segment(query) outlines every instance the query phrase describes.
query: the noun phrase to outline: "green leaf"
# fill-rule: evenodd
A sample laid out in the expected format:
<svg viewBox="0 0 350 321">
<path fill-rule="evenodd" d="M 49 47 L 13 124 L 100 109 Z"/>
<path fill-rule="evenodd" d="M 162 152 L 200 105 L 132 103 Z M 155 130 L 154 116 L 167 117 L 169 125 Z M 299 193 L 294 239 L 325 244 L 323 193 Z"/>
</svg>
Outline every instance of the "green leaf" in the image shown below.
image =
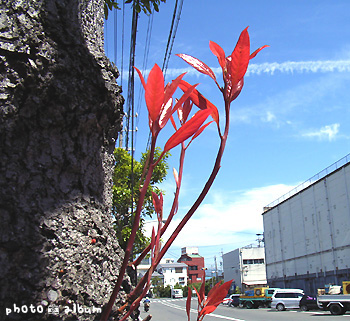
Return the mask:
<svg viewBox="0 0 350 321">
<path fill-rule="evenodd" d="M 104 10 L 105 20 L 109 19 L 108 18 L 108 12 L 109 14 L 108 8 L 106 3 L 104 3 Z"/>
</svg>

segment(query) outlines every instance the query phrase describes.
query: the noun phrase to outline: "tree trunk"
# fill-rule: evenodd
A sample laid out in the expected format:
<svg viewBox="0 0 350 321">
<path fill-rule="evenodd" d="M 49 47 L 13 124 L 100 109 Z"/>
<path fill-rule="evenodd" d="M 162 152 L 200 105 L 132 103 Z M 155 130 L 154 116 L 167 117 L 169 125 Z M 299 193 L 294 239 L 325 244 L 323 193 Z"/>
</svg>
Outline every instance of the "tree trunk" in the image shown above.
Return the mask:
<svg viewBox="0 0 350 321">
<path fill-rule="evenodd" d="M 118 244 L 112 227 L 110 214 L 114 142 L 120 127 L 123 100 L 116 82 L 118 73 L 105 56 L 103 46 L 103 0 L 2 0 L 0 18 L 0 104 L 1 108 L 0 129 L 0 285 L 1 320 L 98 320 L 99 312 L 107 302 L 115 282 L 123 253 Z M 129 280 L 125 279 L 124 290 L 129 291 Z M 124 300 L 125 295 L 123 291 L 118 300 Z"/>
</svg>

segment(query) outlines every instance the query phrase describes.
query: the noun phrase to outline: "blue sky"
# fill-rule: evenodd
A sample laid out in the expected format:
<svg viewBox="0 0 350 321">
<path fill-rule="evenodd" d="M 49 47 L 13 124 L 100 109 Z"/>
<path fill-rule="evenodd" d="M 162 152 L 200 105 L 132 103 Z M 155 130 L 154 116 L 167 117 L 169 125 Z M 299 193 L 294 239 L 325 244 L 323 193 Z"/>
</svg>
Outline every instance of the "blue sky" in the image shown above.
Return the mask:
<svg viewBox="0 0 350 321">
<path fill-rule="evenodd" d="M 251 42 L 251 51 L 265 44 L 271 46 L 262 51 L 252 60 L 246 76 L 242 94 L 231 104 L 231 123 L 230 134 L 219 174 L 208 196 L 169 252 L 169 257 L 179 258 L 182 246 L 198 246 L 200 254 L 204 256 L 208 267 L 213 264 L 215 255 L 220 262 L 221 254 L 249 244 L 256 244 L 256 233 L 263 233 L 262 215 L 263 207 L 349 153 L 350 137 L 350 45 L 350 2 L 346 0 L 332 1 L 262 1 L 258 0 L 242 1 L 222 0 L 215 2 L 207 0 L 188 0 L 183 3 L 181 15 L 166 75 L 166 81 L 172 80 L 185 69 L 189 71 L 184 79 L 192 84 L 199 83 L 198 90 L 216 105 L 221 113 L 224 109 L 221 94 L 210 78 L 191 70 L 175 53 L 185 53 L 199 58 L 216 71 L 218 80 L 222 79 L 216 57 L 209 50 L 209 40 L 216 42 L 224 49 L 227 55 L 231 53 L 242 30 L 248 26 Z M 187 154 L 179 209 L 175 222 L 181 218 L 200 192 L 211 171 L 219 142 L 214 126 L 209 126 L 190 148 Z M 160 4 L 160 12 L 154 14 L 146 70 L 156 63 L 162 67 L 175 1 L 168 0 L 166 4 Z M 138 113 L 135 157 L 144 151 L 148 137 L 147 115 L 139 80 L 135 75 L 135 108 Z M 106 53 L 121 70 L 122 11 L 117 12 L 117 39 L 114 38 L 115 17 L 112 13 L 106 25 Z M 142 14 L 138 23 L 136 54 L 136 66 L 141 70 L 144 63 L 147 30 L 150 17 Z M 127 91 L 127 83 L 131 13 L 131 6 L 125 5 L 123 80 L 118 78 L 118 83 L 123 85 L 125 98 Z M 169 209 L 174 188 L 174 180 L 169 169 L 169 177 L 161 187 L 166 191 L 164 212 Z M 170 125 L 160 138 L 158 145 L 162 147 L 172 131 Z M 174 150 L 169 165 L 178 168 L 178 152 Z"/>
</svg>

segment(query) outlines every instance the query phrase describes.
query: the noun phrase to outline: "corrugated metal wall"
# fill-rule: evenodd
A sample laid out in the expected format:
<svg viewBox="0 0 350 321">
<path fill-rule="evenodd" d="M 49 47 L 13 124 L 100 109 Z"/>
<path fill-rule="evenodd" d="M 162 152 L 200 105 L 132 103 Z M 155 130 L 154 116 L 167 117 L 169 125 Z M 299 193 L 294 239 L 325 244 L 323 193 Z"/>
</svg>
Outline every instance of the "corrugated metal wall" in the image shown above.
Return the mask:
<svg viewBox="0 0 350 321">
<path fill-rule="evenodd" d="M 350 255 L 350 164 L 347 164 L 276 206 L 266 211 L 263 215 L 266 258 L 267 279 L 270 286 L 291 287 L 298 287 L 310 292 L 316 292 L 317 287 L 324 287 L 324 283 L 339 283 L 343 280 L 349 279 Z"/>
</svg>

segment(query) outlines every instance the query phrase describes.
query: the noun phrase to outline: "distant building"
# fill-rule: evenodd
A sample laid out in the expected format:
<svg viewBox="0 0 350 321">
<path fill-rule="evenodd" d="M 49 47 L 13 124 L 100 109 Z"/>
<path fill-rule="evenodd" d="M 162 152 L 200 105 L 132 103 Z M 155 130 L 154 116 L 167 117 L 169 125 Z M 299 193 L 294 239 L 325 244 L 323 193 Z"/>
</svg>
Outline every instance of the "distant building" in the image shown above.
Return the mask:
<svg viewBox="0 0 350 321">
<path fill-rule="evenodd" d="M 151 265 L 150 263 L 150 259 L 148 258 L 144 258 L 141 262 L 137 267 L 137 274 L 139 278 L 141 277 L 147 272 Z"/>
<path fill-rule="evenodd" d="M 151 266 L 151 258 L 144 258 L 141 262 L 137 267 L 137 274 L 140 279 L 148 270 Z M 168 258 L 162 258 L 160 262 L 160 264 L 170 263 L 174 263 L 174 259 Z M 157 272 L 157 268 L 156 271 L 153 272 L 152 277 L 157 277 L 163 279 L 163 275 L 161 275 Z"/>
<path fill-rule="evenodd" d="M 249 247 L 239 248 L 230 252 L 223 254 L 224 281 L 234 280 L 233 286 L 238 286 L 243 291 L 256 287 L 263 286 L 267 284 L 266 278 L 265 261 L 265 256 L 264 247 Z"/>
<path fill-rule="evenodd" d="M 200 256 L 198 252 L 198 247 L 185 247 L 181 249 L 181 256 L 178 260 L 178 262 L 185 263 L 188 267 L 188 282 L 191 283 L 201 282 L 205 280 L 205 273 L 204 269 L 205 265 L 204 261 L 204 257 Z"/>
<path fill-rule="evenodd" d="M 317 288 L 322 288 L 327 284 L 336 284 L 341 285 L 341 281 L 350 280 L 350 162 L 350 154 L 308 180 L 291 192 L 265 207 L 263 214 L 267 277 L 269 285 L 274 287 L 301 288 L 308 294 L 317 294 Z"/>
<path fill-rule="evenodd" d="M 187 265 L 183 263 L 162 263 L 164 264 L 159 264 L 157 268 L 157 272 L 163 276 L 164 284 L 164 286 L 168 286 L 168 285 L 172 287 L 176 285 L 177 283 L 182 286 L 186 286 L 187 284 Z"/>
</svg>

